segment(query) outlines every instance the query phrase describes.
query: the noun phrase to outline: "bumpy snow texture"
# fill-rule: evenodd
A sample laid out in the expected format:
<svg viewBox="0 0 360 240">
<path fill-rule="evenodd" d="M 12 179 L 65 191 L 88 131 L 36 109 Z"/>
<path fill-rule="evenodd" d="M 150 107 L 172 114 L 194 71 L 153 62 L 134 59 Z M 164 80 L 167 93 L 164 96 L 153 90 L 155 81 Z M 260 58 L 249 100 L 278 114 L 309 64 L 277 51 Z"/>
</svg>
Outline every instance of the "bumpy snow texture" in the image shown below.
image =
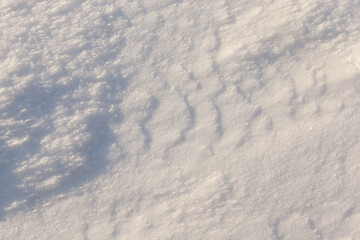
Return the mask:
<svg viewBox="0 0 360 240">
<path fill-rule="evenodd" d="M 0 239 L 276 239 L 360 239 L 360 2 L 356 0 L 238 0 L 0 0 Z"/>
</svg>

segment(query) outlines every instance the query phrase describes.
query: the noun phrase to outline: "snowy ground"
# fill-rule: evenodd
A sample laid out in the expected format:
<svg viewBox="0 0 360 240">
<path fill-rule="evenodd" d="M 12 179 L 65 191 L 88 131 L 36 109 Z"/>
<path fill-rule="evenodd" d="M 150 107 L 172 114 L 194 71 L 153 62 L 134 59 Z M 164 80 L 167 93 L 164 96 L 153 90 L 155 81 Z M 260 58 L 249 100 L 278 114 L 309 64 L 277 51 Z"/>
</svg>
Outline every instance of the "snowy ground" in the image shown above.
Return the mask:
<svg viewBox="0 0 360 240">
<path fill-rule="evenodd" d="M 0 239 L 271 239 L 275 240 L 298 239 L 360 239 L 360 2 L 356 0 L 238 0 L 1 0 L 0 5 Z"/>
</svg>

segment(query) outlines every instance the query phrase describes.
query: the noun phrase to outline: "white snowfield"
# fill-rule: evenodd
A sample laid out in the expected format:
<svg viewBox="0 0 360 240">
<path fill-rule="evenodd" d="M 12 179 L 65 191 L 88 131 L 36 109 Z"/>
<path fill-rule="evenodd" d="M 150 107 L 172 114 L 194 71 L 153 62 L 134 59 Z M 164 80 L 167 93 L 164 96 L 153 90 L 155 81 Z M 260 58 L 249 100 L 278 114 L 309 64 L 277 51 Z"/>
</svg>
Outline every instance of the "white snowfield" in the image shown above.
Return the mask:
<svg viewBox="0 0 360 240">
<path fill-rule="evenodd" d="M 333 240 L 359 240 L 360 234 L 360 2 L 355 0 L 67 0 L 0 0 L 0 239 L 75 239 L 97 240 L 118 239 L 156 239 Z"/>
</svg>

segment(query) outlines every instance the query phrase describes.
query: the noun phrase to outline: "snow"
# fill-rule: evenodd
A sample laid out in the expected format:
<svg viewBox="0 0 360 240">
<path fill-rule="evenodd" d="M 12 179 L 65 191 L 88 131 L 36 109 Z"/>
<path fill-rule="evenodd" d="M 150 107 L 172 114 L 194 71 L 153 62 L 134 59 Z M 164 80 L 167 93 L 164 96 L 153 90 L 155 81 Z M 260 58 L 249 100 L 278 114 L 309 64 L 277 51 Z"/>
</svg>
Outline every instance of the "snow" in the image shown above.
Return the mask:
<svg viewBox="0 0 360 240">
<path fill-rule="evenodd" d="M 328 0 L 301 1 L 293 0 L 240 1 L 222 0 L 206 1 L 170 0 L 4 0 L 0 4 L 0 239 L 299 239 L 360 239 L 360 147 L 359 142 L 360 134 L 360 2 L 351 0 L 334 1 Z"/>
</svg>

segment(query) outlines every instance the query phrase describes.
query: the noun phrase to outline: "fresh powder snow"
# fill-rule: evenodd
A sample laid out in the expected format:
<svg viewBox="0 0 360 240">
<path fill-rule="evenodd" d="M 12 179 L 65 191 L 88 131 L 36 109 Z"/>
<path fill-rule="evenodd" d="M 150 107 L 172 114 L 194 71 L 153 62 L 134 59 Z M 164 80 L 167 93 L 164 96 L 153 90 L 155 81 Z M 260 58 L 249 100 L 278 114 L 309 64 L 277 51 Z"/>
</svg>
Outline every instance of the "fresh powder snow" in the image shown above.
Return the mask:
<svg viewBox="0 0 360 240">
<path fill-rule="evenodd" d="M 35 239 L 82 239 L 86 240 L 129 239 L 165 239 L 324 240 L 360 240 L 360 2 L 356 0 L 195 0 L 0 0 L 0 240 Z"/>
</svg>

